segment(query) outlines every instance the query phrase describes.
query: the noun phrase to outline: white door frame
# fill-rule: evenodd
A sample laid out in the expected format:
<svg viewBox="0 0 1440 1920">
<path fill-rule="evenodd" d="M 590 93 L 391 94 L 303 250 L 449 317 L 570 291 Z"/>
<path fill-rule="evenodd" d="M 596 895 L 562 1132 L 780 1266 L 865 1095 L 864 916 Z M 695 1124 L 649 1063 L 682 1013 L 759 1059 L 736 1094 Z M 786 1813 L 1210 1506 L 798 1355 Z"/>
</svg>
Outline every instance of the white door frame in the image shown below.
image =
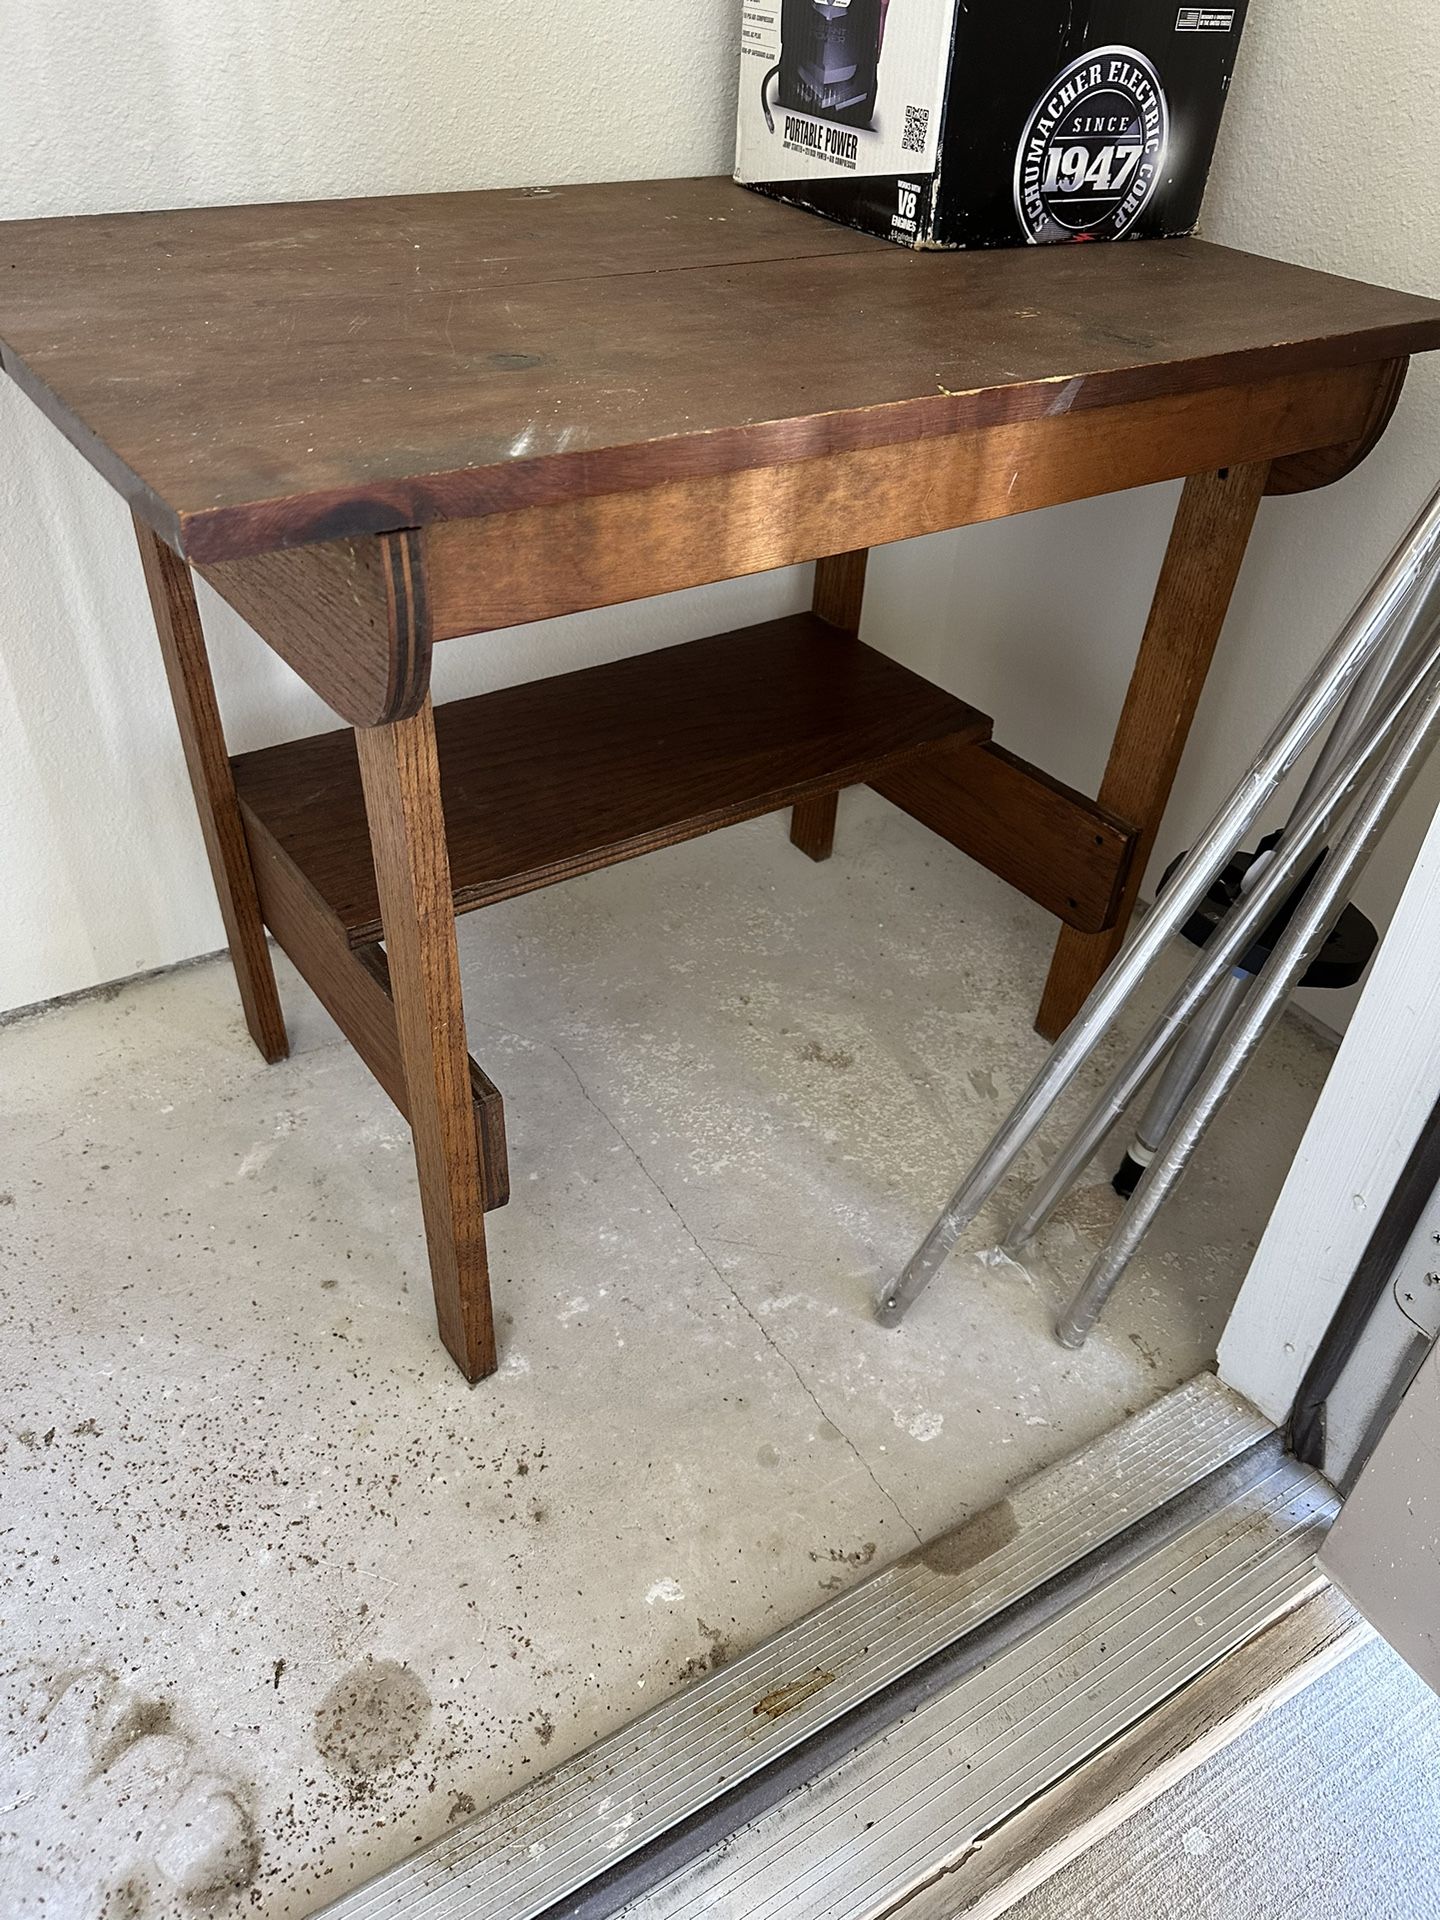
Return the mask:
<svg viewBox="0 0 1440 1920">
<path fill-rule="evenodd" d="M 1436 813 L 1219 1345 L 1219 1375 L 1278 1424 L 1288 1416 L 1299 1386 L 1440 1091 L 1440 818 Z"/>
</svg>

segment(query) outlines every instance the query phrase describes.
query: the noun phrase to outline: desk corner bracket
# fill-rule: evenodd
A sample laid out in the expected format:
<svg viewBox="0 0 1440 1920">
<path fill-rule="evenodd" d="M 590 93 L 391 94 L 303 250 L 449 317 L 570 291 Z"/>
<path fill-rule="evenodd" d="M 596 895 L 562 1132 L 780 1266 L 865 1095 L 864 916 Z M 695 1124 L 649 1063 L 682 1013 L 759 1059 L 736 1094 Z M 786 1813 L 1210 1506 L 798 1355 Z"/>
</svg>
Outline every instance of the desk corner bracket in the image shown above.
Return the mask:
<svg viewBox="0 0 1440 1920">
<path fill-rule="evenodd" d="M 1274 460 L 1266 487 L 1267 495 L 1293 495 L 1332 485 L 1355 471 L 1368 457 L 1384 435 L 1398 406 L 1409 366 L 1408 356 L 1375 363 L 1372 404 L 1360 435 L 1334 445 Z"/>
</svg>

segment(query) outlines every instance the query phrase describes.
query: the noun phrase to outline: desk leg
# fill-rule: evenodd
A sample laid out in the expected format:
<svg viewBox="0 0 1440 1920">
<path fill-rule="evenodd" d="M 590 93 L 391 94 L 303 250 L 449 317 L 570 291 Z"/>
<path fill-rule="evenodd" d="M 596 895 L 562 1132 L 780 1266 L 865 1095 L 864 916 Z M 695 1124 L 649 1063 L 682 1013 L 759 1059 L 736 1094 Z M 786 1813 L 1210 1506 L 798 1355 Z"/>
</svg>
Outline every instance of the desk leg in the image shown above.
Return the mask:
<svg viewBox="0 0 1440 1920">
<path fill-rule="evenodd" d="M 828 623 L 849 634 L 859 634 L 868 549 L 860 549 L 817 561 L 811 610 Z M 792 810 L 790 836 L 792 843 L 817 862 L 830 858 L 833 847 L 839 793 L 834 792 L 799 801 Z"/>
<path fill-rule="evenodd" d="M 232 776 L 189 566 L 154 531 L 137 519 L 135 526 L 148 591 L 187 766 L 248 1029 L 263 1057 L 271 1063 L 287 1057 L 288 1041 Z"/>
<path fill-rule="evenodd" d="M 1269 463 L 1261 462 L 1194 476 L 1186 483 L 1099 795 L 1099 805 L 1140 829 L 1114 927 L 1091 935 L 1066 927 L 1060 935 L 1036 1022 L 1039 1033 L 1052 1040 L 1066 1027 L 1123 942 L 1240 568 L 1267 479 Z"/>
<path fill-rule="evenodd" d="M 428 697 L 414 717 L 355 732 L 369 824 L 440 1334 L 465 1377 L 472 1382 L 494 1371 L 496 1358 L 485 1241 L 483 1179 L 474 1113 L 432 707 Z"/>
</svg>

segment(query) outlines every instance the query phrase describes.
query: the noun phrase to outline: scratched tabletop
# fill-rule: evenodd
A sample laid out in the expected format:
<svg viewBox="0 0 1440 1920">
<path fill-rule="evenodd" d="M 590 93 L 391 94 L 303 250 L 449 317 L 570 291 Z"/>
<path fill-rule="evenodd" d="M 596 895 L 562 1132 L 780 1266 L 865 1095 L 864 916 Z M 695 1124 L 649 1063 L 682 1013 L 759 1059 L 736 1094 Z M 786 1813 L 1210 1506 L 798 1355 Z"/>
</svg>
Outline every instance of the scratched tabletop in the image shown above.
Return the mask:
<svg viewBox="0 0 1440 1920">
<path fill-rule="evenodd" d="M 0 224 L 0 364 L 176 549 L 203 560 L 778 462 L 1291 372 L 1401 356 L 1440 344 L 1440 304 L 1191 240 L 942 254 L 905 251 L 749 193 L 721 178 L 198 209 Z"/>
</svg>

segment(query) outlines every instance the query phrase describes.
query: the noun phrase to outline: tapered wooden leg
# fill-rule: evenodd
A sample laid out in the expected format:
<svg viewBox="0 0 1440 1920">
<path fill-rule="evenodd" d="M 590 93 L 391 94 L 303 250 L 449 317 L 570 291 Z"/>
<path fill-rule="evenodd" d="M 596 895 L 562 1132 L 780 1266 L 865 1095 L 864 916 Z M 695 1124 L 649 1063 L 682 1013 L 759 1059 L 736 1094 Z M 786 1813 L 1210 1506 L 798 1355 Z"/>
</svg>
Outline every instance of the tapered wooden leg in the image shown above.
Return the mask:
<svg viewBox="0 0 1440 1920">
<path fill-rule="evenodd" d="M 496 1354 L 485 1242 L 483 1176 L 473 1106 L 449 866 L 441 802 L 432 705 L 428 697 L 413 718 L 355 732 L 371 838 L 440 1334 L 467 1379 L 474 1381 L 495 1370 Z"/>
<path fill-rule="evenodd" d="M 266 1061 L 275 1062 L 288 1055 L 288 1041 L 228 757 L 189 566 L 138 518 L 135 523 L 140 553 L 190 779 L 249 1032 Z"/>
<path fill-rule="evenodd" d="M 821 618 L 846 633 L 859 634 L 868 549 L 860 549 L 817 561 L 811 609 Z M 825 860 L 832 854 L 839 794 L 830 792 L 801 801 L 791 811 L 790 841 L 817 862 Z"/>
<path fill-rule="evenodd" d="M 1098 798 L 1101 806 L 1140 829 L 1115 925 L 1101 933 L 1082 933 L 1067 927 L 1060 935 L 1036 1022 L 1039 1033 L 1052 1040 L 1065 1028 L 1122 944 L 1231 598 L 1267 479 L 1268 463 L 1262 462 L 1195 476 L 1186 483 Z"/>
</svg>

